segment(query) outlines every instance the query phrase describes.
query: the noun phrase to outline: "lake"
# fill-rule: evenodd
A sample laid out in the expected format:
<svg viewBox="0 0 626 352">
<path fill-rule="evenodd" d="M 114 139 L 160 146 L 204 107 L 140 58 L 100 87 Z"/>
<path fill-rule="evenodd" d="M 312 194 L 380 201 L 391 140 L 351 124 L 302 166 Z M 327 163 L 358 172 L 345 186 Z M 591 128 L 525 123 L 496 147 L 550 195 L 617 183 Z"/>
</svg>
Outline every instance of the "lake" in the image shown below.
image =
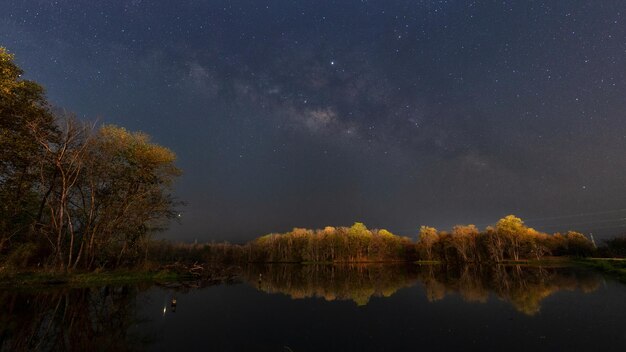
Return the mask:
<svg viewBox="0 0 626 352">
<path fill-rule="evenodd" d="M 162 351 L 185 350 L 222 351 L 409 351 L 421 350 L 444 351 L 474 350 L 545 351 L 626 351 L 626 286 L 598 273 L 575 267 L 501 266 L 476 266 L 450 267 L 435 265 L 302 265 L 272 264 L 245 266 L 240 282 L 204 287 L 196 283 L 162 286 L 147 284 L 123 286 L 5 290 L 0 293 L 0 336 L 2 351 L 43 350 L 137 350 Z"/>
</svg>

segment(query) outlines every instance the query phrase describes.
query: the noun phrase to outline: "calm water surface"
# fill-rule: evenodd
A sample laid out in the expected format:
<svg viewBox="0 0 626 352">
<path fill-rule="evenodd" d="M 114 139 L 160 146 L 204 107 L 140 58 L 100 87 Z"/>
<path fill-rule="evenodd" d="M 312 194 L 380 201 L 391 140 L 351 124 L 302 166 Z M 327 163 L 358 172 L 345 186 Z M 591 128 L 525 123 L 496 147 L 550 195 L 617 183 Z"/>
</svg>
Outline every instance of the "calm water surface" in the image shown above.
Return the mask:
<svg viewBox="0 0 626 352">
<path fill-rule="evenodd" d="M 593 272 L 578 268 L 550 268 L 507 266 L 449 268 L 438 266 L 375 265 L 337 266 L 265 265 L 247 267 L 241 283 L 200 288 L 145 286 L 113 286 L 82 289 L 56 289 L 0 292 L 0 337 L 3 350 L 124 350 L 281 351 L 387 351 L 444 350 L 577 351 L 626 351 L 626 286 Z M 171 299 L 176 299 L 177 305 L 172 308 Z"/>
</svg>

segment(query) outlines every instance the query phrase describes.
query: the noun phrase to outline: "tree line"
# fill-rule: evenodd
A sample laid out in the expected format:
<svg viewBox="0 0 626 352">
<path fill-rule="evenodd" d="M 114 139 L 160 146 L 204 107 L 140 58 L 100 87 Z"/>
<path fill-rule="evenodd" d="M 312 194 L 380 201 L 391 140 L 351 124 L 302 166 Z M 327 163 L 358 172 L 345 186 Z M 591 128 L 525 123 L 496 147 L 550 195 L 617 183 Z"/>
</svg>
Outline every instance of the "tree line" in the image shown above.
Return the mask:
<svg viewBox="0 0 626 352">
<path fill-rule="evenodd" d="M 323 229 L 312 230 L 296 228 L 286 234 L 270 234 L 259 238 L 251 242 L 248 246 L 250 261 L 261 262 L 348 262 L 405 260 L 411 249 L 411 240 L 406 237 L 397 236 L 386 230 L 369 229 L 362 223 L 357 222 L 350 227 L 327 227 Z"/>
<path fill-rule="evenodd" d="M 174 243 L 167 241 L 155 241 L 151 243 L 149 251 L 151 259 L 158 262 L 172 262 L 176 261 L 232 264 L 251 263 L 333 263 L 376 262 L 407 261 L 410 257 L 416 260 L 415 245 L 410 238 L 397 236 L 386 230 L 369 229 L 363 224 L 358 222 L 350 227 L 328 227 L 316 230 L 297 228 L 285 233 L 274 233 L 263 236 L 244 244 L 216 243 L 194 244 Z"/>
<path fill-rule="evenodd" d="M 511 214 L 499 220 L 494 227 L 487 227 L 483 232 L 473 225 L 458 225 L 453 227 L 452 231 L 439 231 L 431 227 L 421 226 L 416 243 L 409 238 L 395 235 L 386 230 L 369 230 L 364 224 L 356 222 L 352 227 L 327 227 L 322 230 L 295 229 L 285 234 L 272 234 L 261 237 L 244 246 L 250 261 L 271 262 L 334 262 L 435 260 L 450 263 L 519 261 L 533 259 L 539 260 L 547 255 L 562 256 L 590 256 L 594 251 L 594 245 L 583 234 L 571 231 L 564 234 L 557 233 L 551 235 L 537 231 L 524 225 L 521 219 Z"/>
<path fill-rule="evenodd" d="M 66 271 L 78 268 L 85 269 L 120 266 L 126 263 L 136 263 L 146 256 L 151 233 L 165 225 L 165 220 L 174 216 L 177 203 L 171 192 L 172 182 L 181 172 L 174 164 L 176 155 L 168 149 L 152 142 L 148 135 L 111 125 L 96 126 L 66 115 L 55 114 L 45 96 L 43 88 L 35 82 L 22 79 L 23 71 L 15 64 L 13 56 L 0 46 L 0 256 L 4 257 L 3 266 L 33 266 L 54 268 Z"/>
<path fill-rule="evenodd" d="M 521 219 L 511 214 L 501 219 L 493 226 L 481 231 L 474 225 L 458 225 L 453 227 L 452 231 L 439 231 L 435 228 L 424 226 L 420 228 L 417 241 L 395 235 L 387 230 L 368 229 L 364 224 L 358 222 L 350 227 L 329 227 L 315 230 L 296 228 L 289 232 L 268 234 L 242 245 L 223 243 L 197 244 L 176 244 L 165 242 L 153 243 L 150 252 L 152 258 L 162 261 L 175 261 L 184 260 L 202 262 L 241 263 L 257 262 L 268 263 L 343 263 L 409 261 L 436 261 L 451 264 L 480 263 L 496 263 L 512 261 L 540 260 L 547 256 L 560 256 L 583 257 L 605 253 L 607 248 L 596 249 L 592 242 L 580 233 L 571 231 L 566 233 L 546 234 L 525 226 Z"/>
<path fill-rule="evenodd" d="M 516 261 L 533 259 L 539 260 L 547 255 L 560 256 L 573 256 L 582 257 L 591 255 L 596 250 L 594 244 L 581 233 L 570 231 L 564 234 L 558 233 L 550 235 L 526 226 L 521 219 L 513 215 L 509 215 L 499 220 L 494 227 L 489 226 L 483 232 L 473 225 L 458 225 L 453 227 L 452 231 L 439 231 L 435 228 L 424 226 L 420 227 L 418 246 L 421 258 L 449 262 L 501 262 L 507 260 Z"/>
</svg>

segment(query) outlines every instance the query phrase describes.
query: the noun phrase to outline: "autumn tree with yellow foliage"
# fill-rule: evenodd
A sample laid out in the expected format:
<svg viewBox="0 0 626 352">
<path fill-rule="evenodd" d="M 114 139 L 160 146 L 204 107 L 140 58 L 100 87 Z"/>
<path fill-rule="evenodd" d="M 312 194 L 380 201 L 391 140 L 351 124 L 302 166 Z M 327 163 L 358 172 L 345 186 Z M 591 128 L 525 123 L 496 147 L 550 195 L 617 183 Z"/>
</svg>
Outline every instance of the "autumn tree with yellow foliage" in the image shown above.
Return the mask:
<svg viewBox="0 0 626 352">
<path fill-rule="evenodd" d="M 0 255 L 6 258 L 6 264 L 18 266 L 36 265 L 68 271 L 78 268 L 115 267 L 125 264 L 135 264 L 145 256 L 150 233 L 165 226 L 165 220 L 174 216 L 174 208 L 177 203 L 172 195 L 173 181 L 181 172 L 174 164 L 176 157 L 171 150 L 151 142 L 148 135 L 107 124 L 97 129 L 92 125 L 70 117 L 60 117 L 52 114 L 41 86 L 34 82 L 21 79 L 22 72 L 5 49 L 0 47 L 0 197 Z"/>
<path fill-rule="evenodd" d="M 362 223 L 357 222 L 350 227 L 327 227 L 321 230 L 311 230 L 296 228 L 290 232 L 282 234 L 270 234 L 259 238 L 245 245 L 249 250 L 248 260 L 255 262 L 365 262 L 405 261 L 413 245 L 409 238 L 397 236 L 386 230 L 369 229 Z"/>
<path fill-rule="evenodd" d="M 433 228 L 423 226 L 420 230 L 420 238 L 417 245 L 424 258 L 430 260 L 434 259 L 446 262 L 453 262 L 464 263 L 473 262 L 477 263 L 528 260 L 532 259 L 539 260 L 548 255 L 589 256 L 594 250 L 592 242 L 582 234 L 571 231 L 564 235 L 558 233 L 551 235 L 527 227 L 521 219 L 513 215 L 508 215 L 498 221 L 494 227 L 487 227 L 482 233 L 473 225 L 456 225 L 450 233 L 442 231 L 438 232 Z"/>
</svg>

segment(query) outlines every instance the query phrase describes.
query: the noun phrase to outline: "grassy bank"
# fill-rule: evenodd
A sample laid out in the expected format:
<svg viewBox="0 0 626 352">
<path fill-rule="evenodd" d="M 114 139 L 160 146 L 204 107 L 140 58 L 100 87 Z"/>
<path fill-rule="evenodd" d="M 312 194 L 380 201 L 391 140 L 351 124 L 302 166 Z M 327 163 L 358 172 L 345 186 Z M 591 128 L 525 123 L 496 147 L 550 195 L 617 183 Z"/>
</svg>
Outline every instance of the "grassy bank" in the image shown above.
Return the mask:
<svg viewBox="0 0 626 352">
<path fill-rule="evenodd" d="M 193 286 L 204 284 L 214 284 L 222 282 L 229 282 L 237 278 L 241 271 L 241 266 L 211 263 L 207 264 L 192 264 L 175 262 L 167 265 L 159 265 L 155 264 L 148 266 L 113 270 L 81 271 L 67 272 L 39 269 L 31 269 L 19 270 L 5 267 L 0 269 L 0 288 L 18 288 L 40 286 L 63 286 L 76 287 L 99 286 L 113 284 L 126 284 L 141 283 L 154 284 L 178 283 L 187 285 L 193 282 Z"/>
<path fill-rule="evenodd" d="M 121 284 L 147 282 L 169 282 L 183 279 L 182 275 L 178 273 L 169 271 L 153 271 L 125 270 L 123 271 L 97 272 L 88 272 L 66 273 L 43 271 L 19 272 L 4 272 L 0 273 L 0 287 L 13 287 L 17 288 L 33 286 L 48 286 L 59 285 L 75 287 L 99 285 L 112 284 Z"/>
<path fill-rule="evenodd" d="M 80 287 L 95 286 L 111 284 L 160 283 L 182 282 L 188 280 L 201 280 L 217 282 L 225 281 L 238 275 L 239 271 L 233 271 L 221 265 L 211 267 L 205 266 L 202 270 L 202 274 L 198 275 L 198 266 L 191 270 L 189 266 L 169 265 L 156 270 L 141 269 L 66 273 L 40 270 L 20 271 L 0 270 L 0 288 L 20 288 L 48 286 L 59 286 Z M 511 265 L 556 267 L 578 265 L 592 268 L 616 277 L 622 282 L 626 282 L 626 259 L 610 258 L 595 258 L 577 259 L 566 257 L 547 257 L 540 260 L 524 260 L 516 261 L 508 260 L 496 263 L 490 265 Z M 398 261 L 379 262 L 350 262 L 346 263 L 318 262 L 297 263 L 300 264 L 320 264 L 331 265 L 354 264 L 398 264 Z M 429 261 L 424 260 L 412 262 L 417 265 L 444 265 L 444 262 L 434 260 Z"/>
<path fill-rule="evenodd" d="M 574 261 L 569 257 L 564 256 L 558 257 L 550 256 L 552 257 L 545 257 L 539 260 L 535 259 L 513 260 L 506 260 L 495 262 L 491 261 L 479 262 L 467 262 L 464 264 L 473 265 L 513 265 L 536 266 L 561 266 L 572 265 Z M 419 265 L 446 264 L 446 262 L 437 260 L 420 260 L 412 262 Z"/>
<path fill-rule="evenodd" d="M 583 259 L 579 259 L 575 261 L 576 263 L 611 275 L 617 278 L 622 282 L 626 283 L 626 259 L 622 258 L 587 258 Z"/>
</svg>

